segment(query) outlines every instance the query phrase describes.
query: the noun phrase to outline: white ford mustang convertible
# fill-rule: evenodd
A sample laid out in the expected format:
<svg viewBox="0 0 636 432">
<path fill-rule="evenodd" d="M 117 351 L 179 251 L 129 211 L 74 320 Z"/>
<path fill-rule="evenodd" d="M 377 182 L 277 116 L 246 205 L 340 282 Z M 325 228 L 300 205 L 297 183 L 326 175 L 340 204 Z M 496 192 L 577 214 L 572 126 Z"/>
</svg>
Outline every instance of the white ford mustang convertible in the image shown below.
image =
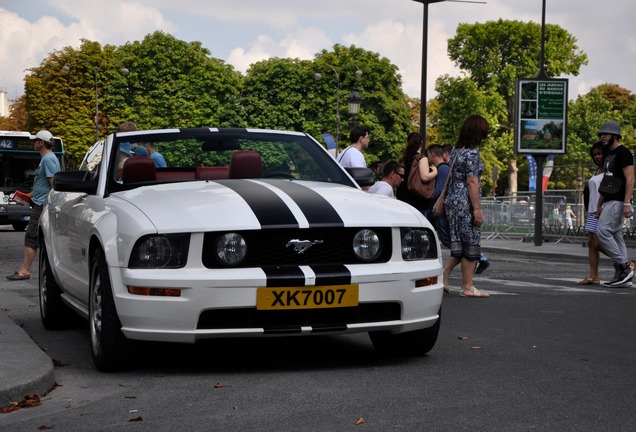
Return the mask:
<svg viewBox="0 0 636 432">
<path fill-rule="evenodd" d="M 375 348 L 386 353 L 422 355 L 433 349 L 439 331 L 442 297 L 442 260 L 438 240 L 430 224 L 416 209 L 400 201 L 365 192 L 359 187 L 374 181 L 369 169 L 343 169 L 317 141 L 305 133 L 244 129 L 195 128 L 140 131 L 112 134 L 89 149 L 79 171 L 58 172 L 40 221 L 39 291 L 41 319 L 48 329 L 67 327 L 73 311 L 88 319 L 93 360 L 100 371 L 116 371 L 130 366 L 129 351 L 135 340 L 193 343 L 203 338 L 301 336 L 368 332 Z M 137 155 L 136 146 L 150 151 L 150 157 Z M 168 165 L 154 163 L 158 152 Z"/>
</svg>

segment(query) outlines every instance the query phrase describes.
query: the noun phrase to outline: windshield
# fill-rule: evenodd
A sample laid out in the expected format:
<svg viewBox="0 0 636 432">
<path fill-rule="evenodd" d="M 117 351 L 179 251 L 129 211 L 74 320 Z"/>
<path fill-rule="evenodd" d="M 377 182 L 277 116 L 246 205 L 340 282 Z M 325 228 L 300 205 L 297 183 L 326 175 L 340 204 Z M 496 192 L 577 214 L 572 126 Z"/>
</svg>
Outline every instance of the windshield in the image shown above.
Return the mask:
<svg viewBox="0 0 636 432">
<path fill-rule="evenodd" d="M 115 137 L 113 152 L 114 162 L 110 177 L 115 184 L 126 186 L 137 183 L 194 180 L 218 180 L 244 178 L 276 178 L 339 183 L 354 186 L 337 162 L 315 141 L 306 135 L 271 131 L 250 131 L 242 129 L 188 129 L 184 130 L 135 132 L 121 134 Z"/>
</svg>

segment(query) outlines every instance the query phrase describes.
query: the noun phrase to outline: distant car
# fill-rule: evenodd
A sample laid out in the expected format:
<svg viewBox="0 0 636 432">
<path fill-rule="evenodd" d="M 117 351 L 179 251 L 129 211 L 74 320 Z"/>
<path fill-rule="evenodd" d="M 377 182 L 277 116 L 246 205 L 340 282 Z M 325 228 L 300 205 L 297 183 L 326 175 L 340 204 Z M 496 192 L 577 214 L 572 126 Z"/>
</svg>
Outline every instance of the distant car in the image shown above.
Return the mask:
<svg viewBox="0 0 636 432">
<path fill-rule="evenodd" d="M 344 170 L 316 140 L 304 133 L 265 130 L 200 128 L 127 132 L 110 136 L 90 148 L 79 171 L 59 172 L 40 220 L 40 310 L 43 323 L 50 330 L 68 325 L 70 308 L 89 320 L 91 351 L 95 366 L 102 371 L 120 370 L 136 364 L 127 354 L 133 340 L 193 343 L 200 339 L 223 337 L 292 336 L 369 332 L 375 348 L 389 353 L 422 355 L 433 348 L 439 332 L 442 296 L 442 257 L 434 230 L 420 212 L 403 202 L 363 191 L 358 185 L 373 182 L 371 169 Z M 167 161 L 168 168 L 156 168 L 150 157 L 132 157 L 130 149 L 148 141 Z"/>
<path fill-rule="evenodd" d="M 13 229 L 17 231 L 24 231 L 27 227 L 30 216 L 31 210 L 30 206 L 26 205 L 20 205 L 10 198 L 13 194 L 1 192 L 0 195 L 0 225 L 12 225 Z"/>
</svg>

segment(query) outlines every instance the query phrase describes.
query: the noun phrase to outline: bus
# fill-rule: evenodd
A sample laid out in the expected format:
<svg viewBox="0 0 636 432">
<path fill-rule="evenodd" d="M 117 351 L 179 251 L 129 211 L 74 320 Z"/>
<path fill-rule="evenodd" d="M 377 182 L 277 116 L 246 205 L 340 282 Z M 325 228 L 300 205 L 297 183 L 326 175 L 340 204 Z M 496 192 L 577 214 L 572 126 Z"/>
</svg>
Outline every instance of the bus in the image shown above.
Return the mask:
<svg viewBox="0 0 636 432">
<path fill-rule="evenodd" d="M 41 158 L 40 153 L 34 150 L 34 143 L 29 132 L 5 131 L 0 131 L 0 225 L 11 224 L 15 230 L 21 231 L 25 229 L 28 222 L 30 211 L 29 206 L 21 206 L 11 199 L 16 190 L 27 193 L 31 191 L 36 170 Z M 61 169 L 64 170 L 67 162 L 62 140 L 57 137 L 53 137 L 53 152 L 60 162 Z"/>
</svg>

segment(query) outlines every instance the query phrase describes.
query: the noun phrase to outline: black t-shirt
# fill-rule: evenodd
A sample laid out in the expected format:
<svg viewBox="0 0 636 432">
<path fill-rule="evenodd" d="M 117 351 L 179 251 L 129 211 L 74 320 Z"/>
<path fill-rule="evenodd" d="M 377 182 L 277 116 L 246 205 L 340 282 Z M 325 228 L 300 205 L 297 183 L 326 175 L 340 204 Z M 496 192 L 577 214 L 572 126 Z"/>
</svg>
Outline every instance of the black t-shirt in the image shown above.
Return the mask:
<svg viewBox="0 0 636 432">
<path fill-rule="evenodd" d="M 605 157 L 604 164 L 604 172 L 606 173 L 611 172 L 614 176 L 623 180 L 623 183 L 619 193 L 611 195 L 603 195 L 604 199 L 604 202 L 611 201 L 623 201 L 625 197 L 625 176 L 623 168 L 627 166 L 633 166 L 633 156 L 631 152 L 621 144 L 615 149 L 609 151 Z"/>
</svg>

